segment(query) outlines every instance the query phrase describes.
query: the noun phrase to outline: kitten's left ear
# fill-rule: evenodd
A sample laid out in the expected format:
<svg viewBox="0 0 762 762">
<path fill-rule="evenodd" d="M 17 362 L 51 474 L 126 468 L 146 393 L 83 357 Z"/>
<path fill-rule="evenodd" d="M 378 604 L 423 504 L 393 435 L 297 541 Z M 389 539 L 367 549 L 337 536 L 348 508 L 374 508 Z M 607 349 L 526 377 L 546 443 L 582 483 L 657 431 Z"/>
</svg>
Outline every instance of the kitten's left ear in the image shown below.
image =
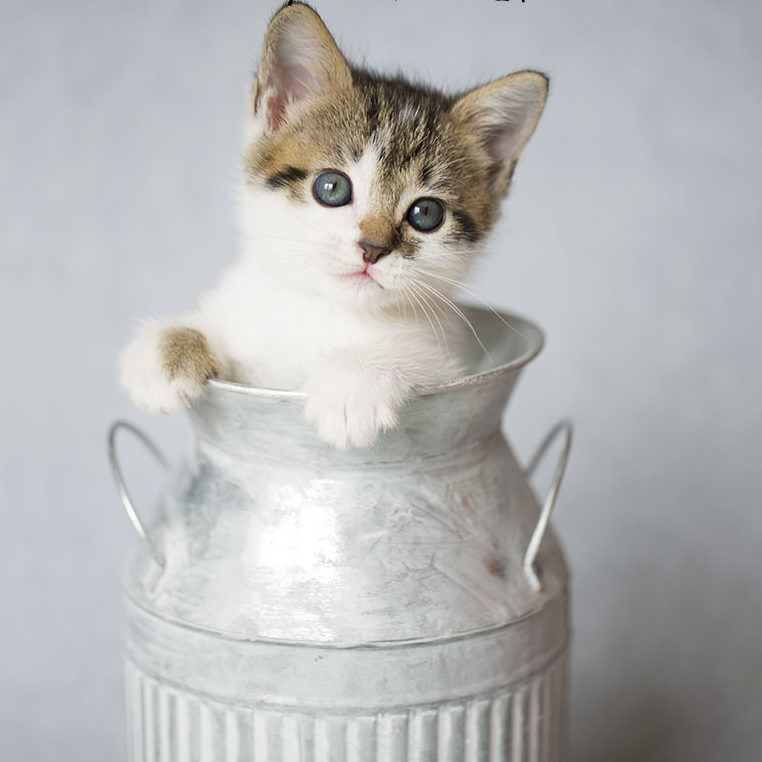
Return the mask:
<svg viewBox="0 0 762 762">
<path fill-rule="evenodd" d="M 489 172 L 493 192 L 499 197 L 505 195 L 518 157 L 534 131 L 544 108 L 548 90 L 548 79 L 538 72 L 526 71 L 507 76 L 471 91 L 457 100 L 453 107 L 453 116 L 480 139 L 492 162 Z"/>
<path fill-rule="evenodd" d="M 322 96 L 351 86 L 352 78 L 350 69 L 327 28 L 318 14 L 305 4 L 290 2 L 279 10 L 270 23 L 265 37 L 260 65 L 253 91 L 253 107 L 255 115 L 264 110 L 268 130 L 278 129 L 284 121 Z"/>
</svg>

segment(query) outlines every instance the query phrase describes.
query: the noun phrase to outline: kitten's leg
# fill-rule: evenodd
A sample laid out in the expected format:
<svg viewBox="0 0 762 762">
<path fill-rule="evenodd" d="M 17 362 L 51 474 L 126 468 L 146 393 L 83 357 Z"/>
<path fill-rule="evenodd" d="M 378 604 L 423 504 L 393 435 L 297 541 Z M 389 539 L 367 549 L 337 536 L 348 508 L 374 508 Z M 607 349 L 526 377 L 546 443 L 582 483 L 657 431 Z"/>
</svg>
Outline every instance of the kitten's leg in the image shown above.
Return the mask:
<svg viewBox="0 0 762 762">
<path fill-rule="evenodd" d="M 411 392 L 412 385 L 407 378 L 397 376 L 377 366 L 367 363 L 343 363 L 335 360 L 327 362 L 310 378 L 304 388 L 307 396 L 306 411 L 307 420 L 315 426 L 321 439 L 341 450 L 349 446 L 370 446 L 381 431 L 392 428 L 397 424 L 398 411 Z"/>
<path fill-rule="evenodd" d="M 195 328 L 182 324 L 187 321 L 158 319 L 144 322 L 135 338 L 127 347 L 120 357 L 121 383 L 136 405 L 153 413 L 166 413 L 171 412 L 200 394 L 207 379 L 221 376 L 222 364 L 212 351 L 205 335 Z"/>
<path fill-rule="evenodd" d="M 341 449 L 351 446 L 363 447 L 371 445 L 380 433 L 397 425 L 399 410 L 415 389 L 432 385 L 457 375 L 459 369 L 442 355 L 441 349 L 419 344 L 418 350 L 403 340 L 393 344 L 377 345 L 372 352 L 338 352 L 326 358 L 308 380 L 304 388 L 307 396 L 306 417 L 316 428 L 321 439 Z"/>
</svg>

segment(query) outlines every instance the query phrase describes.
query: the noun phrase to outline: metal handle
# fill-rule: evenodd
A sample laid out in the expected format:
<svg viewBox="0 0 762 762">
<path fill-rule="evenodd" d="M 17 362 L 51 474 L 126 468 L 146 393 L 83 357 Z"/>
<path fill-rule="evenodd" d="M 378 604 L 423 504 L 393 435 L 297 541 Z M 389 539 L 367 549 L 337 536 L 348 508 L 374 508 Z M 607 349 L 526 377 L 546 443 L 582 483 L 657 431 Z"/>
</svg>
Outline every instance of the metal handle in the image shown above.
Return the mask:
<svg viewBox="0 0 762 762">
<path fill-rule="evenodd" d="M 124 421 L 116 421 L 110 428 L 108 436 L 108 453 L 113 476 L 119 496 L 125 511 L 136 532 L 152 558 L 159 566 L 164 567 L 165 560 L 163 555 L 149 538 L 142 522 L 135 508 L 130 495 L 119 463 L 116 446 L 116 434 L 121 429 L 128 430 L 141 441 L 163 467 L 167 468 L 168 462 L 157 446 L 139 429 L 131 423 Z"/>
<path fill-rule="evenodd" d="M 563 434 L 563 446 L 557 462 L 551 486 L 546 498 L 536 525 L 527 547 L 523 561 L 525 572 L 533 589 L 539 592 L 543 588 L 535 568 L 535 561 L 545 534 L 566 467 L 572 442 L 573 427 L 570 421 L 562 420 L 554 426 L 541 443 L 530 460 L 525 472 L 530 478 L 541 460 L 552 443 L 559 435 Z"/>
</svg>

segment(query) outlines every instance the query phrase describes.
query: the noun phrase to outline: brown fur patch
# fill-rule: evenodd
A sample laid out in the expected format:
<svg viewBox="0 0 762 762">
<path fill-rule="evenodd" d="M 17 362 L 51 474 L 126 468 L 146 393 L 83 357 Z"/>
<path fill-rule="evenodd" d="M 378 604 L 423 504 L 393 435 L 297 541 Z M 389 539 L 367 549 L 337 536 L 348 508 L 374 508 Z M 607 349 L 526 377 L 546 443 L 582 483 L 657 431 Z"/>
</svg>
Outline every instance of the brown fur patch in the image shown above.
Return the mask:
<svg viewBox="0 0 762 762">
<path fill-rule="evenodd" d="M 165 330 L 162 335 L 160 345 L 160 352 L 163 366 L 172 380 L 180 378 L 195 388 L 200 389 L 207 379 L 218 377 L 221 372 L 221 365 L 211 352 L 205 336 L 199 331 L 189 328 L 171 328 Z"/>
<path fill-rule="evenodd" d="M 359 224 L 362 239 L 366 241 L 374 246 L 391 250 L 394 249 L 397 242 L 396 227 L 396 222 L 392 219 L 384 215 L 377 214 L 364 217 Z"/>
</svg>

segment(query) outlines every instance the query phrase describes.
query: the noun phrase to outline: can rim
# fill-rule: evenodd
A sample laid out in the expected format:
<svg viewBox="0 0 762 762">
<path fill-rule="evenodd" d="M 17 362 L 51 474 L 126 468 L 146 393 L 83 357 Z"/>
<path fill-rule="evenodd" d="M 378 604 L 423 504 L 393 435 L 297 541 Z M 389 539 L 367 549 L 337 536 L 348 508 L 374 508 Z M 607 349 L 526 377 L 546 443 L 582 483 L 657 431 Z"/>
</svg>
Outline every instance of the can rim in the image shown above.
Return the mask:
<svg viewBox="0 0 762 762">
<path fill-rule="evenodd" d="M 460 305 L 467 315 L 472 315 L 481 321 L 488 320 L 498 320 L 515 332 L 524 340 L 525 348 L 517 356 L 508 361 L 489 368 L 473 372 L 439 384 L 419 389 L 414 396 L 419 397 L 428 397 L 436 394 L 479 384 L 511 372 L 529 363 L 543 348 L 545 339 L 542 331 L 536 323 L 516 313 L 493 310 L 467 305 Z M 305 399 L 306 395 L 303 391 L 258 387 L 227 380 L 210 379 L 205 383 L 212 390 L 272 399 L 295 400 Z"/>
</svg>

